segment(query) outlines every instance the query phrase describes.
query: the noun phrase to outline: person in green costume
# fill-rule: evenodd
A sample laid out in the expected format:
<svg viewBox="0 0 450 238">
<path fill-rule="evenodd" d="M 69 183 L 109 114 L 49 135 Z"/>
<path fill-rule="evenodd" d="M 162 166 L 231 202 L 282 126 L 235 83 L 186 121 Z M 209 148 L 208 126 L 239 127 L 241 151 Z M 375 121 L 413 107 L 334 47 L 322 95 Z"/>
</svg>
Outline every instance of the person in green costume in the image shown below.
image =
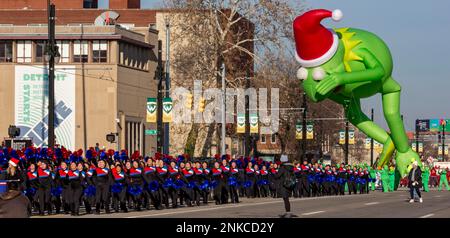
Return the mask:
<svg viewBox="0 0 450 238">
<path fill-rule="evenodd" d="M 388 173 L 389 177 L 389 190 L 390 192 L 394 191 L 395 179 L 395 168 L 392 166 L 391 166 Z"/>
<path fill-rule="evenodd" d="M 380 171 L 382 184 L 383 192 L 388 192 L 389 190 L 389 170 L 387 165 L 384 165 L 383 169 Z"/>
<path fill-rule="evenodd" d="M 382 39 L 370 32 L 364 30 L 352 28 L 328 29 L 321 24 L 322 20 L 328 18 L 338 21 L 342 19 L 343 13 L 339 10 L 330 11 L 323 9 L 314 9 L 306 12 L 296 18 L 293 23 L 293 29 L 296 48 L 295 56 L 301 67 L 297 72 L 297 78 L 302 80 L 303 89 L 309 98 L 314 102 L 318 102 L 329 99 L 343 106 L 347 117 L 349 121 L 368 136 L 383 144 L 383 149 L 377 166 L 387 165 L 395 150 L 396 168 L 399 176 L 403 177 L 407 175 L 407 168 L 413 158 L 420 163 L 419 155 L 411 149 L 404 127 L 400 112 L 400 105 L 401 85 L 392 77 L 393 65 L 393 60 L 389 49 Z M 361 99 L 372 97 L 378 94 L 382 95 L 382 105 L 384 114 L 390 133 L 375 123 L 366 116 L 361 109 Z"/>
<path fill-rule="evenodd" d="M 438 186 L 438 191 L 441 191 L 442 189 L 442 184 L 444 184 L 445 185 L 447 190 L 450 191 L 450 190 L 447 178 L 447 170 L 445 169 L 440 169 L 438 172 L 440 176 L 439 187 Z"/>
<path fill-rule="evenodd" d="M 369 174 L 371 190 L 374 191 L 375 191 L 376 177 L 376 173 L 377 173 L 376 169 L 375 169 L 371 167 L 369 167 Z"/>
<path fill-rule="evenodd" d="M 430 171 L 428 166 L 424 166 L 425 168 L 424 167 L 424 172 L 422 174 L 423 190 L 425 192 L 429 192 L 429 183 Z"/>
</svg>

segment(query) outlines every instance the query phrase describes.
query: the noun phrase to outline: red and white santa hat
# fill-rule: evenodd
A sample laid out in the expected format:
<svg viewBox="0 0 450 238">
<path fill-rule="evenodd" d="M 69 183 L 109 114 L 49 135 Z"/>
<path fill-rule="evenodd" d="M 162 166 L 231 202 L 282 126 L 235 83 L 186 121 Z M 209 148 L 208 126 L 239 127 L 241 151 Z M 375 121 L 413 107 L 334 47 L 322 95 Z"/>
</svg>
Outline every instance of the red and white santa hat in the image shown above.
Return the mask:
<svg viewBox="0 0 450 238">
<path fill-rule="evenodd" d="M 338 36 L 333 30 L 325 28 L 320 22 L 324 19 L 331 17 L 334 21 L 338 21 L 342 19 L 343 13 L 338 9 L 331 12 L 331 11 L 323 9 L 315 9 L 307 12 L 297 17 L 293 23 L 293 28 L 296 47 L 296 60 L 304 67 L 316 67 L 326 62 L 333 57 L 337 50 L 338 46 Z"/>
<path fill-rule="evenodd" d="M 15 158 L 11 158 L 9 161 L 9 164 L 15 167 L 17 167 L 19 163 L 19 160 Z"/>
</svg>

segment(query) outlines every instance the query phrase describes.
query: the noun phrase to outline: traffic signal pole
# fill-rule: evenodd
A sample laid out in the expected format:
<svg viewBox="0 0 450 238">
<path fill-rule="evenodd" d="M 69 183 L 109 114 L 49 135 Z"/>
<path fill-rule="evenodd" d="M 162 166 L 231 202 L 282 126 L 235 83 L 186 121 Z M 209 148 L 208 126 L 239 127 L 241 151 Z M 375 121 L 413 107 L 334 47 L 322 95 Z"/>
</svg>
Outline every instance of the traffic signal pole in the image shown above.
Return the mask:
<svg viewBox="0 0 450 238">
<path fill-rule="evenodd" d="M 157 150 L 159 153 L 163 153 L 162 147 L 164 136 L 163 126 L 162 121 L 162 91 L 163 91 L 162 87 L 162 83 L 164 79 L 163 71 L 162 54 L 162 42 L 160 39 L 158 42 L 158 55 L 157 78 L 158 82 L 157 93 Z"/>
</svg>

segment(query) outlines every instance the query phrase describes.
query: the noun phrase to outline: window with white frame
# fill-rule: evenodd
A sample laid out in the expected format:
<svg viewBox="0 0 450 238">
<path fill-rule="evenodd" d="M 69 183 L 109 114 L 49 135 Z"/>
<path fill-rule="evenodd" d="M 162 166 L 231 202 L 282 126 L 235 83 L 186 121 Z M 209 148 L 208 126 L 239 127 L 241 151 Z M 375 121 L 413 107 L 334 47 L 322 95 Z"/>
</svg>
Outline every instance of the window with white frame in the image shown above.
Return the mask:
<svg viewBox="0 0 450 238">
<path fill-rule="evenodd" d="M 261 135 L 261 143 L 264 144 L 266 143 L 266 135 Z"/>
<path fill-rule="evenodd" d="M 61 40 L 56 42 L 58 47 L 58 50 L 60 54 L 60 62 L 63 63 L 69 63 L 70 61 L 70 41 L 61 41 Z"/>
<path fill-rule="evenodd" d="M 96 63 L 103 62 L 107 62 L 108 50 L 108 42 L 105 40 L 94 40 L 93 43 L 93 62 L 98 62 Z"/>
<path fill-rule="evenodd" d="M 73 61 L 76 62 L 88 62 L 88 58 L 89 46 L 88 41 L 82 41 L 78 40 L 74 42 L 73 57 Z"/>
<path fill-rule="evenodd" d="M 17 41 L 17 62 L 22 63 L 31 63 L 32 61 L 32 41 L 30 40 L 27 40 L 23 41 Z"/>
<path fill-rule="evenodd" d="M 276 142 L 276 134 L 272 134 L 271 137 L 271 144 L 275 144 Z"/>
</svg>

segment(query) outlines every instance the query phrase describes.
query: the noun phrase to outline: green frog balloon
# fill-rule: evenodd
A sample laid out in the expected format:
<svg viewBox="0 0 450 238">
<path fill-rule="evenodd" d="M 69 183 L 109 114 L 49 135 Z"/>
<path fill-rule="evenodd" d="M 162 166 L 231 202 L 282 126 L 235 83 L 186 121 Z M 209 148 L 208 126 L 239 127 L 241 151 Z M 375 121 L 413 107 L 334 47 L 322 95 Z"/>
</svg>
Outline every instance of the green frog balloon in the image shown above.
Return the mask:
<svg viewBox="0 0 450 238">
<path fill-rule="evenodd" d="M 393 63 L 391 54 L 387 46 L 379 37 L 372 33 L 364 30 L 352 28 L 330 29 L 325 28 L 321 23 L 322 19 L 331 18 L 336 21 L 342 20 L 343 13 L 339 10 L 330 11 L 323 9 L 315 9 L 307 12 L 297 17 L 293 23 L 293 28 L 296 47 L 296 58 L 302 67 L 297 71 L 297 77 L 302 81 L 304 90 L 309 98 L 314 102 L 329 99 L 343 106 L 347 117 L 349 121 L 368 136 L 383 144 L 383 150 L 378 165 L 382 167 L 388 163 L 395 150 L 396 167 L 399 173 L 403 177 L 407 175 L 407 168 L 412 159 L 420 161 L 418 154 L 411 149 L 400 114 L 400 103 L 401 85 L 392 78 Z M 361 111 L 360 99 L 370 97 L 381 93 L 384 116 L 387 122 L 390 133 L 373 122 Z"/>
</svg>

